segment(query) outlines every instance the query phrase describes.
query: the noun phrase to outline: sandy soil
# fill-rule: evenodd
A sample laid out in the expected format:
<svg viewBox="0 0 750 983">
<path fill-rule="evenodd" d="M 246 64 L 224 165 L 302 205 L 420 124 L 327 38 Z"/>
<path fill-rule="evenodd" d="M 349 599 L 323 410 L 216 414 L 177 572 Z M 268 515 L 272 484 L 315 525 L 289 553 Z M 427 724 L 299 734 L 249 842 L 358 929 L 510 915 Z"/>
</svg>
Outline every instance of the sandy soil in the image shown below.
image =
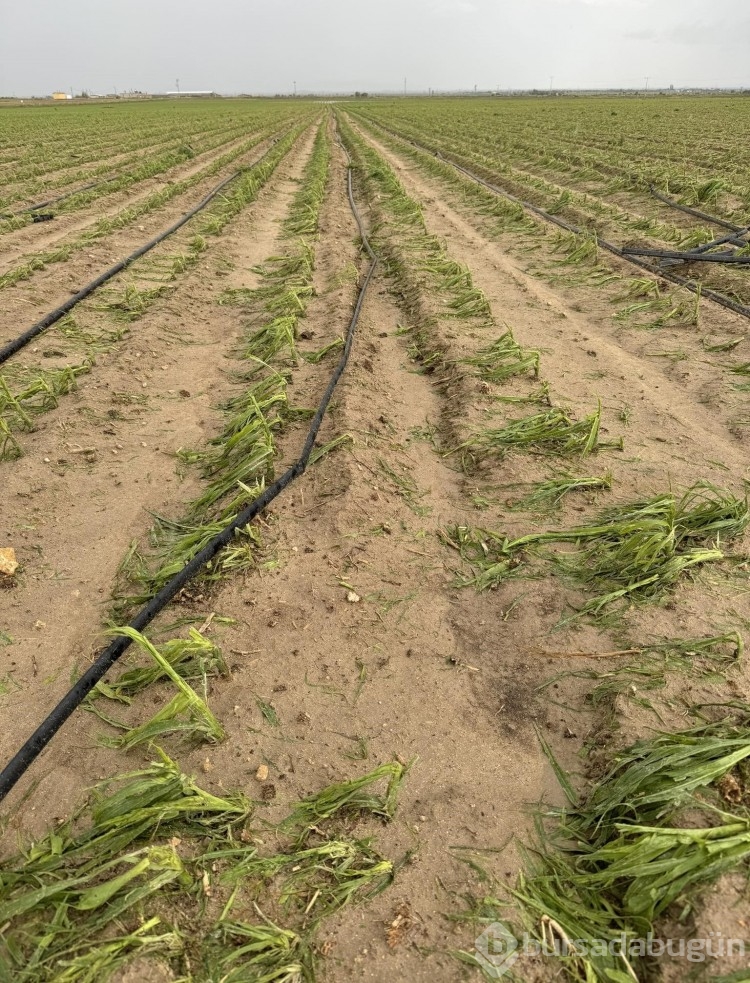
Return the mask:
<svg viewBox="0 0 750 983">
<path fill-rule="evenodd" d="M 231 677 L 214 683 L 209 701 L 230 735 L 222 746 L 176 754 L 211 789 L 242 787 L 260 801 L 257 766 L 266 764 L 275 797 L 257 810 L 273 820 L 301 796 L 395 758 L 412 764 L 394 823 L 363 828 L 392 859 L 410 855 L 391 888 L 366 907 L 349 909 L 330 926 L 323 979 L 454 981 L 472 975 L 447 950 L 472 948 L 474 933 L 451 922 L 465 895 L 486 890 L 464 858 L 479 859 L 500 881 L 513 881 L 520 864 L 516 838 L 529 836 L 534 803 L 561 803 L 561 792 L 536 737 L 542 731 L 562 764 L 577 774 L 584 770 L 583 748 L 594 734 L 605 744 L 602 722 L 585 702 L 587 682 L 569 678 L 543 693 L 539 684 L 562 669 L 601 668 L 601 661 L 571 654 L 616 651 L 622 639 L 593 625 L 554 631 L 570 594 L 557 579 L 517 580 L 484 595 L 454 586 L 458 560 L 436 536 L 446 526 L 461 522 L 520 534 L 535 530 L 538 520 L 506 509 L 507 486 L 547 475 L 550 462 L 515 454 L 465 475 L 441 449 L 498 410 L 473 377 L 422 374 L 400 329 L 410 315 L 381 272 L 366 301 L 352 359 L 321 434 L 321 443 L 348 432 L 354 445 L 326 456 L 274 504 L 262 521 L 265 549 L 279 561 L 275 570 L 232 579 L 188 602 L 179 613 L 216 621 L 206 630 L 230 657 Z M 174 515 L 195 496 L 199 479 L 175 465 L 176 449 L 202 445 L 221 428 L 217 404 L 235 389 L 230 355 L 242 329 L 236 309 L 216 305 L 221 289 L 255 285 L 252 267 L 279 250 L 279 226 L 311 149 L 313 133 L 308 131 L 262 192 L 164 301 L 158 301 L 132 331 L 24 441 L 25 457 L 0 466 L 3 490 L 2 543 L 15 546 L 23 570 L 12 589 L 0 593 L 0 627 L 13 641 L 0 649 L 0 753 L 6 759 L 98 649 L 118 567 L 131 541 L 146 539 L 150 512 Z M 605 451 L 587 465 L 595 473 L 613 472 L 618 502 L 709 479 L 739 492 L 747 470 L 745 431 L 735 425 L 743 397 L 728 392 L 722 368 L 704 356 L 700 335 L 737 333 L 737 319 L 706 305 L 701 332 L 668 328 L 655 337 L 615 324 L 611 307 L 591 290 L 548 284 L 535 275 L 517 237 L 491 238 L 465 205 L 382 143 L 366 135 L 424 209 L 425 220 L 489 298 L 497 325 L 508 322 L 519 342 L 539 348 L 554 402 L 583 416 L 602 399 L 606 435 L 625 437 L 624 452 Z M 123 755 L 96 745 L 102 722 L 82 711 L 71 720 L 10 798 L 6 848 L 70 811 L 93 780 L 140 764 L 144 753 Z M 316 295 L 310 303 L 300 346 L 314 351 L 346 330 L 355 293 L 348 270 L 363 266 L 345 193 L 346 163 L 337 147 L 316 251 Z M 680 588 L 668 603 L 631 612 L 627 630 L 636 638 L 700 636 L 750 617 L 745 580 L 741 572 L 731 586 L 711 575 Z M 9 335 L 26 304 L 45 310 L 73 282 L 168 221 L 156 214 L 136 230 L 18 288 L 1 336 Z M 327 382 L 332 362 L 297 367 L 289 387 L 295 406 L 314 406 Z M 491 339 L 464 332 L 459 322 L 433 326 L 435 345 L 455 362 Z M 656 725 L 654 715 L 625 703 L 612 741 L 631 740 Z M 665 722 L 676 727 L 684 720 L 678 697 L 716 696 L 711 686 L 678 683 Z M 570 500 L 559 516 L 569 526 L 610 500 L 603 496 Z M 403 904 L 412 912 L 411 927 L 395 947 L 388 942 L 388 927 Z M 282 460 L 295 460 L 306 431 L 301 422 L 282 435 Z M 678 345 L 689 355 L 681 362 L 649 357 L 649 351 Z M 527 966 L 524 980 L 556 980 L 552 967 Z M 258 697 L 274 706 L 281 726 L 271 727 L 257 706 Z M 417 491 L 408 496 L 388 471 L 407 476 Z M 471 499 L 481 491 L 491 503 L 480 513 Z M 532 262 L 553 259 L 544 243 Z M 748 690 L 744 673 L 733 685 L 738 695 Z M 368 223 L 378 215 L 360 198 Z"/>
<path fill-rule="evenodd" d="M 102 644 L 98 628 L 107 615 L 116 571 L 132 539 L 142 540 L 149 526 L 149 512 L 180 515 L 180 504 L 196 497 L 197 479 L 176 474 L 174 453 L 181 447 L 202 446 L 218 429 L 217 402 L 234 391 L 226 371 L 226 356 L 241 335 L 234 310 L 216 305 L 216 293 L 233 283 L 215 268 L 217 257 L 209 252 L 209 269 L 191 271 L 169 301 L 150 311 L 146 337 L 139 321 L 123 345 L 99 358 L 92 374 L 82 377 L 77 392 L 39 420 L 38 430 L 25 438 L 25 457 L 6 465 L 4 524 L 25 571 L 14 590 L 4 595 L 3 625 L 15 644 L 2 650 L 3 668 L 13 682 L 7 709 L 29 731 L 39 716 L 65 690 L 74 667 L 83 665 Z M 245 270 L 265 259 L 310 147 L 310 133 L 301 147 L 285 162 L 254 204 L 221 237 L 221 271 L 229 264 Z M 57 790 L 72 797 L 86 780 L 85 770 L 76 777 L 63 773 Z M 3 730 L 3 754 L 10 752 L 16 734 Z M 73 723 L 73 730 L 89 731 L 85 717 Z M 54 344 L 54 329 L 45 338 L 45 344 Z"/>
<path fill-rule="evenodd" d="M 243 146 L 253 136 L 247 133 L 238 138 L 234 138 L 194 157 L 185 163 L 179 164 L 154 177 L 147 178 L 128 188 L 94 198 L 88 205 L 70 212 L 61 212 L 53 221 L 31 224 L 17 230 L 6 233 L 2 240 L 3 248 L 1 273 L 14 268 L 22 257 L 38 251 L 49 250 L 67 241 L 69 237 L 90 227 L 103 218 L 114 217 L 124 208 L 133 206 L 146 198 L 156 190 L 197 175 L 219 158 Z M 247 163 L 246 156 L 241 156 L 228 164 L 215 175 L 209 175 L 204 183 L 210 188 L 239 167 Z M 252 160 L 257 148 L 253 148 L 248 155 Z M 205 189 L 197 200 L 205 194 Z M 174 206 L 174 200 L 168 204 Z"/>
</svg>

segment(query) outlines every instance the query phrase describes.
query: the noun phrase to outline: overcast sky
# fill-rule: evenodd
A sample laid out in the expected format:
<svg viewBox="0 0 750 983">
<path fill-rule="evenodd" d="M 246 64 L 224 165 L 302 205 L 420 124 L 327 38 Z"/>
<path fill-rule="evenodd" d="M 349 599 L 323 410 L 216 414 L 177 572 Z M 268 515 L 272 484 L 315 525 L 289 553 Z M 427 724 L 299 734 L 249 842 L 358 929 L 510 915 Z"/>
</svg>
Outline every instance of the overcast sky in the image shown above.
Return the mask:
<svg viewBox="0 0 750 983">
<path fill-rule="evenodd" d="M 550 87 L 550 76 L 555 87 L 644 87 L 647 75 L 651 86 L 750 86 L 750 0 L 343 0 L 99 0 L 0 0 L 0 94 L 41 95 L 57 89 L 103 93 L 133 89 L 159 91 L 172 90 L 178 77 L 181 89 L 263 93 L 291 92 L 296 80 L 298 91 L 403 91 L 405 77 L 408 91 Z"/>
</svg>

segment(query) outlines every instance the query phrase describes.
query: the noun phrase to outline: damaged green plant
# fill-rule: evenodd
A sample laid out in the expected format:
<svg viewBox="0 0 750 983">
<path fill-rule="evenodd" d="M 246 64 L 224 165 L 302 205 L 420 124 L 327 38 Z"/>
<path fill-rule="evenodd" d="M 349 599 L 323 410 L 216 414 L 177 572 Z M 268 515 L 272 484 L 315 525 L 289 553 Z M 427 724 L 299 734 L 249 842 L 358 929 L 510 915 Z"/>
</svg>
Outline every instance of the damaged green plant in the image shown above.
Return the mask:
<svg viewBox="0 0 750 983">
<path fill-rule="evenodd" d="M 136 958 L 157 959 L 178 977 L 239 983 L 248 980 L 280 983 L 315 979 L 319 932 L 328 919 L 348 904 L 366 902 L 392 883 L 395 865 L 376 852 L 370 839 L 354 837 L 351 830 L 360 819 L 392 817 L 404 767 L 386 764 L 361 777 L 322 790 L 295 807 L 276 831 L 248 828 L 253 806 L 241 793 L 216 796 L 201 788 L 161 751 L 159 760 L 145 769 L 109 779 L 94 790 L 93 802 L 18 855 L 0 863 L 0 907 L 4 945 L 0 949 L 0 978 L 20 983 L 99 983 L 119 968 L 145 965 Z"/>
<path fill-rule="evenodd" d="M 478 375 L 483 379 L 490 382 L 503 382 L 512 376 L 531 372 L 536 379 L 539 375 L 540 351 L 532 349 L 523 349 L 515 340 L 512 333 L 509 329 L 490 345 L 479 349 L 476 355 L 463 360 L 467 364 L 474 366 L 478 369 Z"/>
<path fill-rule="evenodd" d="M 708 483 L 701 482 L 691 487 L 680 497 L 667 493 L 648 500 L 604 510 L 593 525 L 528 535 L 512 540 L 496 532 L 459 526 L 443 531 L 441 538 L 475 568 L 472 575 L 461 579 L 462 584 L 474 584 L 479 590 L 496 586 L 520 567 L 528 550 L 551 544 L 573 544 L 573 552 L 557 552 L 551 557 L 557 569 L 578 587 L 596 596 L 579 607 L 578 613 L 596 616 L 614 602 L 655 599 L 673 587 L 689 570 L 699 565 L 725 559 L 721 544 L 739 537 L 745 530 L 750 519 L 747 500 L 738 498 Z"/>
</svg>

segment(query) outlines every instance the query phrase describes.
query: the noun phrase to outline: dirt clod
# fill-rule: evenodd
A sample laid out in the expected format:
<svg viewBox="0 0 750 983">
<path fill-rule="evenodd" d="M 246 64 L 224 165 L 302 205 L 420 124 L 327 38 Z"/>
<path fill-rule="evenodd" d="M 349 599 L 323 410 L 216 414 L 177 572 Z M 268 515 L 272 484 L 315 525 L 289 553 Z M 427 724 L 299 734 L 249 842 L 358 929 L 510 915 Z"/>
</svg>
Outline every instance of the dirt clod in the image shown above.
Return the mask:
<svg viewBox="0 0 750 983">
<path fill-rule="evenodd" d="M 19 566 L 16 557 L 15 550 L 11 547 L 0 548 L 0 577 L 5 577 L 9 578 L 14 576 Z"/>
</svg>

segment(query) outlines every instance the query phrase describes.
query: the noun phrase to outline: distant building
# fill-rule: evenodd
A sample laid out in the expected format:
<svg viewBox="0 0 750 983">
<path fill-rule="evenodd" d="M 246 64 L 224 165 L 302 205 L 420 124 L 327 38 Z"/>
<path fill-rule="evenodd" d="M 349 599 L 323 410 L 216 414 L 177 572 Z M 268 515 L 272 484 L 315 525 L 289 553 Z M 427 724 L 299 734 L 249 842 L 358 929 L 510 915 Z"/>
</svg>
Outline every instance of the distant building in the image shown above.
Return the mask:
<svg viewBox="0 0 750 983">
<path fill-rule="evenodd" d="M 72 99 L 72 95 L 67 93 L 58 91 L 59 92 L 53 92 L 52 95 L 53 100 L 57 100 L 59 101 Z"/>
<path fill-rule="evenodd" d="M 210 97 L 215 98 L 219 95 L 215 91 L 207 90 L 181 90 L 179 91 L 167 91 L 166 94 L 169 97 Z"/>
</svg>

